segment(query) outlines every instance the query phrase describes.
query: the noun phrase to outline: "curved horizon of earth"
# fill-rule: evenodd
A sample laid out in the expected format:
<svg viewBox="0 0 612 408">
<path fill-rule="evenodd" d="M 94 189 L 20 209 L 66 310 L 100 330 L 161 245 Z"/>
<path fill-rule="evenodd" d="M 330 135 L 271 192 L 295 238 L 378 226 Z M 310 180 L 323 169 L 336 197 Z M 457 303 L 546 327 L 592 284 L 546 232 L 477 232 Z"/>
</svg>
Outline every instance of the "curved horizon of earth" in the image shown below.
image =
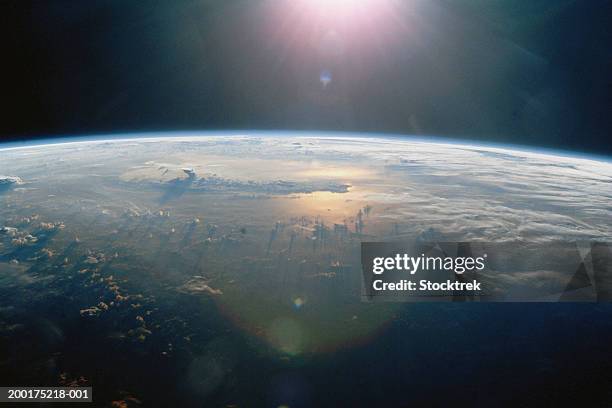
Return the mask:
<svg viewBox="0 0 612 408">
<path fill-rule="evenodd" d="M 526 352 L 511 363 L 535 376 L 556 370 L 559 382 L 581 383 L 580 370 L 567 371 L 543 348 L 559 330 L 605 333 L 590 345 L 564 340 L 557 344 L 565 352 L 580 352 L 585 347 L 604 347 L 611 337 L 607 324 L 612 310 L 604 304 L 593 309 L 543 308 L 525 315 L 527 305 L 488 305 L 476 310 L 458 305 L 371 304 L 361 301 L 360 242 L 420 239 L 500 242 L 611 241 L 612 233 L 612 163 L 603 160 L 479 145 L 419 140 L 295 133 L 283 138 L 275 134 L 165 137 L 162 132 L 158 137 L 77 141 L 0 149 L 0 368 L 2 384 L 92 384 L 105 402 L 137 399 L 152 404 L 208 402 L 211 406 L 238 404 L 336 405 L 356 399 L 357 376 L 329 377 L 330 367 L 349 373 L 372 366 L 378 357 L 384 367 L 433 382 L 446 379 L 458 388 L 469 386 L 438 362 L 418 363 L 422 355 L 401 354 L 406 342 L 429 353 L 449 353 L 457 345 L 464 347 L 457 368 L 506 385 L 492 394 L 510 401 L 523 385 L 506 381 L 506 370 L 492 374 L 478 364 L 495 364 L 503 353 Z M 507 348 L 473 350 L 472 341 L 492 339 L 508 344 Z M 364 373 L 358 378 L 367 378 L 390 392 L 407 385 L 399 378 L 386 384 Z M 299 392 L 296 402 L 277 389 L 287 382 Z M 542 265 L 525 276 L 537 284 Z M 585 328 L 579 319 L 596 315 L 598 319 Z M 312 390 L 324 390 L 330 401 L 320 401 Z M 580 369 L 593 370 L 596 362 L 583 361 Z M 377 392 L 358 400 L 375 403 Z M 513 333 L 504 322 L 512 321 L 519 329 Z M 555 328 L 541 330 L 542 318 Z M 170 393 L 152 385 L 169 384 Z M 482 393 L 482 405 L 494 401 Z M 537 355 L 545 364 L 527 360 Z"/>
<path fill-rule="evenodd" d="M 612 163 L 590 158 L 467 144 L 404 139 L 335 136 L 298 136 L 282 137 L 258 135 L 208 136 L 176 136 L 171 137 L 147 137 L 74 141 L 0 149 L 0 154 L 7 157 L 0 166 L 4 184 L 26 185 L 17 190 L 26 191 L 42 179 L 36 174 L 28 180 L 33 168 L 25 165 L 23 170 L 11 163 L 11 155 L 23 163 L 29 157 L 54 156 L 67 149 L 66 154 L 58 158 L 57 167 L 69 160 L 86 161 L 87 169 L 112 167 L 105 155 L 114 154 L 110 145 L 127 147 L 126 151 L 118 153 L 115 167 L 124 166 L 123 171 L 115 175 L 117 181 L 139 186 L 168 188 L 164 199 L 187 192 L 206 191 L 266 194 L 276 197 L 294 194 L 331 193 L 346 193 L 345 200 L 376 201 L 383 203 L 415 202 L 434 214 L 440 214 L 440 219 L 459 214 L 492 218 L 496 215 L 516 218 L 507 225 L 518 224 L 518 211 L 525 215 L 524 224 L 539 211 L 553 213 L 555 223 L 569 222 L 581 236 L 589 236 L 589 232 L 575 218 L 593 216 L 593 208 L 610 198 Z M 144 160 L 136 165 L 120 157 L 136 153 L 134 143 L 139 143 L 149 153 L 165 160 Z M 397 214 L 384 214 L 387 218 L 409 215 L 396 208 Z M 528 204 L 525 199 L 542 201 L 542 208 Z M 592 228 L 591 237 L 601 237 L 601 229 Z M 573 211 L 569 218 L 557 215 L 568 209 Z M 172 143 L 182 152 L 164 150 Z M 85 156 L 89 147 L 93 147 L 95 158 Z M 449 229 L 434 222 L 428 227 Z M 93 173 L 89 176 L 104 180 L 103 175 Z M 534 221 L 550 224 L 552 219 Z M 458 187 L 466 188 L 463 192 L 453 192 Z M 604 204 L 602 215 L 609 214 Z M 509 211 L 500 213 L 501 206 Z M 585 194 L 580 200 L 579 193 Z"/>
</svg>

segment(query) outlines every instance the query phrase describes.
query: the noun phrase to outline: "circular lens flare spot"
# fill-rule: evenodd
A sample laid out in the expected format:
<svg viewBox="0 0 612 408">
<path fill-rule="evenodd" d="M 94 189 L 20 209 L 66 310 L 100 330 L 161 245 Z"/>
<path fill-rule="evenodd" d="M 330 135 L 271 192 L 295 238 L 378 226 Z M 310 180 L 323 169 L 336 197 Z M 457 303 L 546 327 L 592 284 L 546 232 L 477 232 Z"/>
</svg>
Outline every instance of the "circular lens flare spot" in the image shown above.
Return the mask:
<svg viewBox="0 0 612 408">
<path fill-rule="evenodd" d="M 300 297 L 296 297 L 293 301 L 294 308 L 297 310 L 300 310 L 305 304 L 305 300 Z"/>
<path fill-rule="evenodd" d="M 332 79 L 332 73 L 328 70 L 322 70 L 320 76 L 320 81 L 324 89 L 331 83 Z"/>
</svg>

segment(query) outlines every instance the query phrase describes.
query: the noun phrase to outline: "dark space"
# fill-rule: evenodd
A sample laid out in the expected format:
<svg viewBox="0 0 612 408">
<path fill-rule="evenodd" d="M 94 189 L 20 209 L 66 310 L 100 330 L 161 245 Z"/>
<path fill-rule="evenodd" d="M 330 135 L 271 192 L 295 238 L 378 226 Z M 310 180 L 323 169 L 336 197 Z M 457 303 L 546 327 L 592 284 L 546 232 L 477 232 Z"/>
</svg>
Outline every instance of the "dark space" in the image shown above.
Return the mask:
<svg viewBox="0 0 612 408">
<path fill-rule="evenodd" d="M 611 1 L 398 1 L 385 13 L 369 17 L 368 24 L 349 24 L 290 8 L 289 2 L 186 0 L 143 4 L 102 0 L 84 1 L 15 1 L 2 3 L 4 93 L 6 98 L 0 136 L 7 141 L 52 136 L 171 130 L 330 130 L 443 136 L 608 154 L 612 152 L 609 136 L 612 127 L 609 113 L 612 92 L 609 18 L 612 13 Z M 321 88 L 320 79 L 329 74 L 330 84 Z M 324 37 L 332 31 L 335 38 Z"/>
</svg>

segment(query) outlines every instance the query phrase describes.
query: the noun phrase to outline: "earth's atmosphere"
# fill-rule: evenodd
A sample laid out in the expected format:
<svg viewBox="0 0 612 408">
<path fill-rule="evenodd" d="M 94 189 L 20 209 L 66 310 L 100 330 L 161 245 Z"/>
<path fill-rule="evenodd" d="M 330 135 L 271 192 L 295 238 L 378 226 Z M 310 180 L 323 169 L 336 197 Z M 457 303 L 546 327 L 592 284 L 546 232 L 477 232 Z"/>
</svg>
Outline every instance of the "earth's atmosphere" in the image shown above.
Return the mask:
<svg viewBox="0 0 612 408">
<path fill-rule="evenodd" d="M 369 303 L 361 300 L 360 242 L 389 241 L 426 237 L 454 241 L 529 242 L 612 240 L 612 162 L 505 148 L 368 137 L 304 136 L 236 136 L 166 137 L 162 134 L 147 138 L 100 140 L 0 149 L 0 384 L 5 385 L 93 385 L 95 405 L 138 406 L 344 406 L 403 402 L 466 403 L 478 406 L 582 402 L 586 393 L 593 402 L 612 401 L 612 307 L 606 304 L 441 304 Z"/>
</svg>

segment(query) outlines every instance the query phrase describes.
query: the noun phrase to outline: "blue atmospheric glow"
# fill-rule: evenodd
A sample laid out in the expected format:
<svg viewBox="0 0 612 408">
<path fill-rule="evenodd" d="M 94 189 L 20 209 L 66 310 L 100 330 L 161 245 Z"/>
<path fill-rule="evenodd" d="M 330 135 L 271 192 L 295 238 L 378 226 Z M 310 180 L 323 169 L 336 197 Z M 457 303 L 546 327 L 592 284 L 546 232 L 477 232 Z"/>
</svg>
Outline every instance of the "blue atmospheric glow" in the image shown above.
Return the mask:
<svg viewBox="0 0 612 408">
<path fill-rule="evenodd" d="M 199 131 L 195 130 L 148 132 L 124 132 L 109 134 L 67 135 L 50 136 L 24 141 L 0 143 L 0 152 L 5 149 L 10 149 L 22 147 L 31 147 L 57 144 L 96 141 L 107 141 L 147 138 L 196 137 L 201 136 L 205 137 L 218 136 L 222 137 L 235 136 L 266 137 L 290 137 L 294 136 L 307 137 L 334 137 L 367 138 L 407 140 L 417 142 L 447 144 L 475 148 L 491 148 L 504 149 L 528 153 L 535 153 L 576 158 L 612 163 L 612 156 L 550 148 L 529 146 L 516 144 L 508 144 L 470 139 L 458 139 L 441 136 L 425 135 L 412 135 L 385 133 L 370 133 L 329 131 L 253 130 L 213 130 Z"/>
</svg>

